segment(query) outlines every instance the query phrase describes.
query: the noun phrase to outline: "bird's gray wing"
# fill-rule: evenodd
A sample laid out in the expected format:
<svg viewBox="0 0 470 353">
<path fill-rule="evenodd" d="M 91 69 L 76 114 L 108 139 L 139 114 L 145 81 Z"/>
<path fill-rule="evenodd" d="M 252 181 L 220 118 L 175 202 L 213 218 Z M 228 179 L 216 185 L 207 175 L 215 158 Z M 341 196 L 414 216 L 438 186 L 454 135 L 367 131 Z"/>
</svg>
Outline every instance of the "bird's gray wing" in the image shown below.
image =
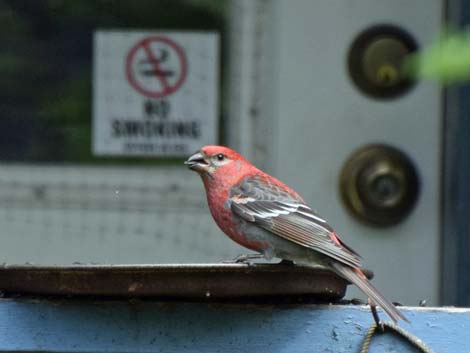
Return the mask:
<svg viewBox="0 0 470 353">
<path fill-rule="evenodd" d="M 357 253 L 342 242 L 325 220 L 319 216 L 299 198 L 272 183 L 266 178 L 258 176 L 246 177 L 242 182 L 232 188 L 230 196 L 230 206 L 233 213 L 244 220 L 254 224 L 280 237 L 328 256 L 344 264 L 355 267 L 360 267 L 362 260 Z"/>
</svg>

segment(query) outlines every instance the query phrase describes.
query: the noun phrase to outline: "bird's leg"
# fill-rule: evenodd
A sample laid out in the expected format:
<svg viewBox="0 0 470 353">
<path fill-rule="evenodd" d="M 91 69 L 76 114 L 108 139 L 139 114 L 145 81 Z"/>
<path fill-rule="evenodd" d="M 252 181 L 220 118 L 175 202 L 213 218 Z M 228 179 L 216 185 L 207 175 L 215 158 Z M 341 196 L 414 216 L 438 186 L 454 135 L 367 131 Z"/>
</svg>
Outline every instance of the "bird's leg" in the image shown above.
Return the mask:
<svg viewBox="0 0 470 353">
<path fill-rule="evenodd" d="M 385 326 L 384 326 L 382 321 L 381 321 L 377 311 L 377 307 L 375 303 L 370 299 L 368 300 L 372 315 L 375 322 L 378 328 L 379 327 L 384 333 L 385 329 Z"/>
<path fill-rule="evenodd" d="M 244 263 L 251 264 L 251 260 L 261 259 L 264 258 L 264 255 L 259 253 L 251 253 L 249 254 L 239 255 L 232 259 L 223 261 L 225 263 Z"/>
</svg>

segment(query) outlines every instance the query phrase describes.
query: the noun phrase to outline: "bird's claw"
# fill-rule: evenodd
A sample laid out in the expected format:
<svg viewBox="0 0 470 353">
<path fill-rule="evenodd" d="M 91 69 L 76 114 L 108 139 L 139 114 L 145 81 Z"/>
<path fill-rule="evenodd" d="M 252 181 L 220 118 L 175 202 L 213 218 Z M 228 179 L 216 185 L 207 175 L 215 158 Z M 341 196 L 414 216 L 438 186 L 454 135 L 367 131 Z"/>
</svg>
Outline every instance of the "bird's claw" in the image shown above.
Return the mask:
<svg viewBox="0 0 470 353">
<path fill-rule="evenodd" d="M 283 259 L 278 263 L 278 265 L 291 266 L 295 266 L 295 262 L 291 260 Z"/>
<path fill-rule="evenodd" d="M 265 257 L 261 254 L 242 254 L 244 255 L 239 255 L 232 259 L 228 260 L 224 260 L 223 263 L 230 263 L 243 264 L 247 264 L 251 265 L 253 264 L 252 260 L 254 260 L 263 258 Z"/>
</svg>

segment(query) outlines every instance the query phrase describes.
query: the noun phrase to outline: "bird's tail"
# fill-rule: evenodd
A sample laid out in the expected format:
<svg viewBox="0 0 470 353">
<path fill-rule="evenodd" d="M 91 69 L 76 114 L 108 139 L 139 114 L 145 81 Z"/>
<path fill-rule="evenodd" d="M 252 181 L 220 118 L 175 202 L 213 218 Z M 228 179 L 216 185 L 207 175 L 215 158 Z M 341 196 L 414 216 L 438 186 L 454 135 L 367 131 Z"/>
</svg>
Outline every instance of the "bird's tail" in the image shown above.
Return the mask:
<svg viewBox="0 0 470 353">
<path fill-rule="evenodd" d="M 336 272 L 342 277 L 348 280 L 355 285 L 367 295 L 372 301 L 383 309 L 394 322 L 397 322 L 399 320 L 409 321 L 398 309 L 375 288 L 368 280 L 362 271 L 359 269 L 352 268 L 336 262 L 331 264 Z"/>
</svg>

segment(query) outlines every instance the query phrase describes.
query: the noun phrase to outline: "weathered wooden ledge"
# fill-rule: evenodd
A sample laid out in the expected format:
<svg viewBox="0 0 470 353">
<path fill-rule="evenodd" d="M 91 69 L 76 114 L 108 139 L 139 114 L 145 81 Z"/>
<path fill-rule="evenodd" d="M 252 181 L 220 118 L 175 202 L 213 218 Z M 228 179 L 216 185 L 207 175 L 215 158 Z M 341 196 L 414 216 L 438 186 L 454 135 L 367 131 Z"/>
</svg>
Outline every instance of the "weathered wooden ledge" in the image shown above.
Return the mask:
<svg viewBox="0 0 470 353">
<path fill-rule="evenodd" d="M 179 353 L 284 352 L 288 353 L 317 352 L 358 352 L 366 334 L 373 321 L 368 307 L 362 306 L 317 303 L 337 303 L 345 294 L 347 282 L 323 268 L 308 268 L 283 264 L 264 264 L 252 266 L 237 264 L 173 264 L 169 265 L 82 265 L 60 266 L 0 265 L 0 290 L 5 295 L 0 300 L 0 352 L 30 351 L 53 352 L 158 352 Z M 401 308 L 413 324 L 401 323 L 402 327 L 421 339 L 435 352 L 462 353 L 470 352 L 470 309 L 446 308 Z M 393 334 L 378 334 L 373 340 L 371 352 L 416 352 L 415 348 Z"/>
<path fill-rule="evenodd" d="M 21 299 L 0 299 L 0 351 L 95 352 L 172 352 L 176 353 L 203 352 L 254 352 L 258 353 L 279 352 L 293 353 L 330 352 L 357 352 L 372 321 L 369 309 L 363 306 L 341 305 L 272 305 L 160 302 L 141 300 L 124 301 L 79 299 Z M 417 308 L 403 307 L 402 309 L 413 323 L 401 325 L 421 339 L 436 352 L 461 353 L 470 352 L 470 309 L 446 308 Z M 379 335 L 373 338 L 371 352 L 418 352 L 414 348 L 393 334 Z"/>
</svg>

